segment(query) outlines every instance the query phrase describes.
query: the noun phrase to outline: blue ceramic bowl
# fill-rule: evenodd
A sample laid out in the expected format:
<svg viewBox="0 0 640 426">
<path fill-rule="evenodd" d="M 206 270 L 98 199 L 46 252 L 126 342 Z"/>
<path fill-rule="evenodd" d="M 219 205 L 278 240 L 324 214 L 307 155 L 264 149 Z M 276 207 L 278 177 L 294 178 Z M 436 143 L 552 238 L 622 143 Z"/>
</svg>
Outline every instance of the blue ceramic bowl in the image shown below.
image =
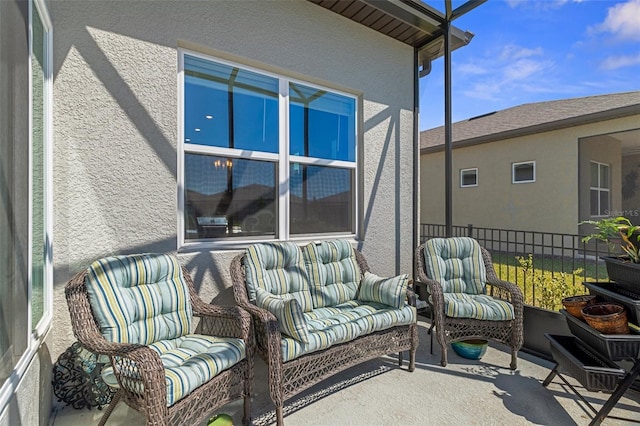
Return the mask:
<svg viewBox="0 0 640 426">
<path fill-rule="evenodd" d="M 485 340 L 468 340 L 466 341 L 462 341 L 450 343 L 455 352 L 460 356 L 464 358 L 475 360 L 480 359 L 486 352 L 489 343 Z"/>
</svg>

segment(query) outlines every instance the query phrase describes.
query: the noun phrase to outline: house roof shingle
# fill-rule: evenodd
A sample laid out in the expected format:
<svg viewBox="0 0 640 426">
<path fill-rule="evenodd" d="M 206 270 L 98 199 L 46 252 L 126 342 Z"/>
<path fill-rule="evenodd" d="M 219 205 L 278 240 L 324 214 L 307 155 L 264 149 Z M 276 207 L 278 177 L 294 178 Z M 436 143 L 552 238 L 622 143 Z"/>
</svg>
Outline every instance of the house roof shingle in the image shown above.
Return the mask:
<svg viewBox="0 0 640 426">
<path fill-rule="evenodd" d="M 628 116 L 640 113 L 640 91 L 619 93 L 525 104 L 499 111 L 490 113 L 453 123 L 452 134 L 454 146 L 469 145 L 494 141 L 594 122 Z M 420 132 L 420 142 L 421 152 L 431 152 L 443 149 L 444 143 L 444 126 Z"/>
</svg>

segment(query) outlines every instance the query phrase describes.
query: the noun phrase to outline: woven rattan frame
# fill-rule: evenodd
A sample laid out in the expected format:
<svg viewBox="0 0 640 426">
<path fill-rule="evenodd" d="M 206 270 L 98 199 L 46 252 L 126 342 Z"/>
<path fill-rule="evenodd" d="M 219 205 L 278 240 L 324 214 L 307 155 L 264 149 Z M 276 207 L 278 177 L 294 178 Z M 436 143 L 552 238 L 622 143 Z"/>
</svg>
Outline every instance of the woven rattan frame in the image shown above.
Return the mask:
<svg viewBox="0 0 640 426">
<path fill-rule="evenodd" d="M 489 252 L 481 247 L 482 254 L 487 276 L 487 284 L 491 286 L 494 297 L 499 297 L 510 302 L 514 308 L 515 319 L 508 321 L 494 321 L 449 317 L 445 315 L 443 290 L 439 282 L 429 278 L 425 273 L 424 250 L 425 245 L 421 244 L 415 251 L 415 258 L 417 273 L 417 280 L 427 284 L 430 296 L 436 335 L 442 351 L 441 366 L 447 366 L 447 347 L 448 343 L 470 339 L 485 339 L 503 343 L 511 348 L 511 369 L 517 369 L 517 354 L 523 343 L 523 297 L 521 289 L 512 283 L 500 280 L 497 276 Z"/>
<path fill-rule="evenodd" d="M 237 306 L 216 306 L 208 304 L 201 300 L 195 290 L 191 276 L 186 269 L 182 267 L 184 277 L 188 286 L 194 315 L 200 318 L 196 333 L 207 335 L 242 338 L 246 343 L 246 358 L 231 368 L 222 372 L 171 406 L 167 408 L 167 392 L 163 366 L 157 353 L 149 347 L 137 344 L 114 343 L 106 340 L 101 334 L 97 323 L 93 315 L 85 283 L 86 270 L 79 273 L 71 279 L 64 289 L 74 334 L 80 343 L 87 349 L 95 353 L 109 356 L 120 387 L 100 421 L 100 425 L 104 425 L 119 400 L 123 400 L 129 406 L 145 415 L 147 425 L 178 425 L 197 424 L 203 421 L 214 411 L 221 406 L 235 399 L 244 398 L 244 424 L 250 424 L 250 417 L 255 345 L 251 318 L 249 314 Z M 141 389 L 136 393 L 126 389 Z"/>
<path fill-rule="evenodd" d="M 403 363 L 402 351 L 409 351 L 409 361 L 408 370 L 412 372 L 415 368 L 415 354 L 418 344 L 417 327 L 416 323 L 393 327 L 389 329 L 356 338 L 352 341 L 330 347 L 324 350 L 304 355 L 287 362 L 283 362 L 281 351 L 281 336 L 276 317 L 266 310 L 260 308 L 249 302 L 245 283 L 244 254 L 235 257 L 232 261 L 230 270 L 233 283 L 234 297 L 239 306 L 250 312 L 254 322 L 257 352 L 267 363 L 270 396 L 276 408 L 277 426 L 283 425 L 283 407 L 286 400 L 308 388 L 339 372 L 368 360 L 392 353 L 398 353 L 399 365 Z M 362 274 L 370 269 L 362 253 L 356 250 L 356 258 Z M 409 301 L 415 302 L 412 290 L 408 290 Z"/>
</svg>

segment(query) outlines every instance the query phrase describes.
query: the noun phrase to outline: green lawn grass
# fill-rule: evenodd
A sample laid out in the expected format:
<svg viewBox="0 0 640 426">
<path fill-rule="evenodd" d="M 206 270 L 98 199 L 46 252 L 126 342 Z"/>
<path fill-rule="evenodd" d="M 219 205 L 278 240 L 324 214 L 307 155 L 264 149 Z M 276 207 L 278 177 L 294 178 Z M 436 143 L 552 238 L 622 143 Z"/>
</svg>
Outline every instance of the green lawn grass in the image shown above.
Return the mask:
<svg viewBox="0 0 640 426">
<path fill-rule="evenodd" d="M 512 254 L 492 253 L 493 262 L 496 272 L 501 279 L 515 283 L 522 289 L 526 304 L 556 311 L 562 307 L 561 300 L 569 296 L 589 293 L 582 283 L 586 281 L 604 281 L 608 280 L 605 266 L 589 259 L 577 259 L 542 256 L 517 256 Z"/>
</svg>

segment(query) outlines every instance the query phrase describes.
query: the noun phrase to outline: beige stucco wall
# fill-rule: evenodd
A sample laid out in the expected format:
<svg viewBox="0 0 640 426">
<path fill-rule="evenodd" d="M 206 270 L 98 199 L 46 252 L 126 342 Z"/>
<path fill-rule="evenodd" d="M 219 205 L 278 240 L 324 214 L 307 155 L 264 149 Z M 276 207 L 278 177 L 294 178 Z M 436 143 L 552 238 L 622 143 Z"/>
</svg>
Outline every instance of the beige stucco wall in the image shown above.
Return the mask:
<svg viewBox="0 0 640 426">
<path fill-rule="evenodd" d="M 578 232 L 579 204 L 580 195 L 578 190 L 579 168 L 579 139 L 636 128 L 639 119 L 635 116 L 591 124 L 455 149 L 453 153 L 453 225 L 472 224 L 477 227 L 500 228 L 574 234 Z M 444 223 L 445 218 L 444 171 L 444 151 L 421 155 L 421 201 L 420 205 L 421 223 Z M 511 178 L 512 162 L 536 161 L 536 183 L 513 184 Z M 461 169 L 478 167 L 478 187 L 460 188 L 459 175 Z M 620 193 L 620 178 L 612 180 L 613 187 Z M 620 158 L 618 153 L 618 169 Z"/>
<path fill-rule="evenodd" d="M 622 164 L 622 195 L 621 210 L 615 213 L 623 214 L 631 220 L 636 225 L 640 225 L 640 154 L 623 155 Z"/>
<path fill-rule="evenodd" d="M 591 217 L 590 198 L 591 161 L 595 161 L 609 165 L 611 174 L 610 207 L 610 211 L 620 211 L 622 207 L 621 185 L 622 169 L 622 160 L 621 141 L 607 135 L 599 135 L 581 139 L 579 143 L 580 149 L 580 175 L 584 181 L 580 188 L 580 204 L 579 217 L 580 221 L 585 220 L 598 220 L 599 217 Z"/>
<path fill-rule="evenodd" d="M 198 51 L 354 93 L 361 97 L 361 206 L 362 238 L 356 243 L 366 255 L 375 274 L 386 275 L 412 271 L 412 215 L 413 49 L 306 1 L 262 2 L 227 1 L 99 2 L 55 1 L 51 5 L 55 30 L 54 53 L 54 183 L 55 191 L 54 266 L 55 280 L 54 357 L 73 341 L 62 288 L 70 277 L 94 259 L 113 253 L 177 251 L 177 96 L 178 46 L 187 46 Z M 237 251 L 201 251 L 179 254 L 179 258 L 191 270 L 201 295 L 208 301 L 232 303 L 228 265 Z"/>
</svg>

